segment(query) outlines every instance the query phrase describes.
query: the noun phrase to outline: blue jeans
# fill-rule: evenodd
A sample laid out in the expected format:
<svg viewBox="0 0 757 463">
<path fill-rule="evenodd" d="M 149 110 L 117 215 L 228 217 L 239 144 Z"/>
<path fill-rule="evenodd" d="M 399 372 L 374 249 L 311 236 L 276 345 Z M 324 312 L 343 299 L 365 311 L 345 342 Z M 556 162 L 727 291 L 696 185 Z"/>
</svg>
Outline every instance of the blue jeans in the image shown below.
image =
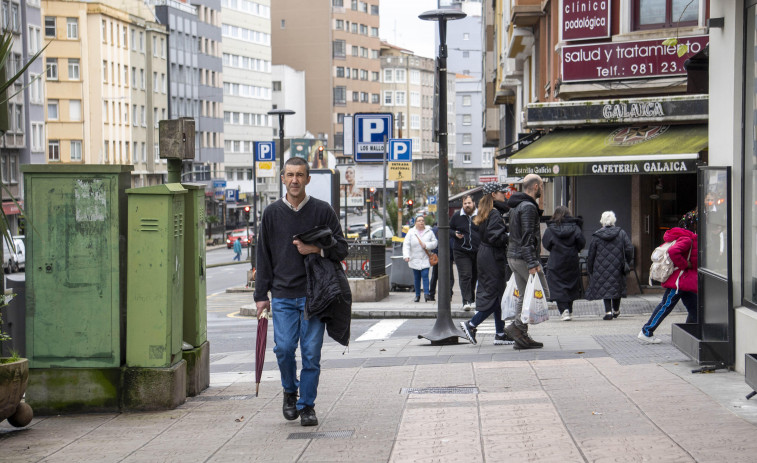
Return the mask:
<svg viewBox="0 0 757 463">
<path fill-rule="evenodd" d="M 235 252 L 235 257 L 234 255 L 233 261 L 240 261 L 241 257 L 241 251 L 239 252 Z"/>
<path fill-rule="evenodd" d="M 299 398 L 297 402 L 297 409 L 301 410 L 306 406 L 314 406 L 319 380 L 321 351 L 323 343 L 325 324 L 315 317 L 305 321 L 304 314 L 306 297 L 299 298 L 272 298 L 271 302 L 275 343 L 274 352 L 276 354 L 281 376 L 281 381 L 284 391 L 290 393 L 299 391 Z M 297 367 L 295 355 L 299 343 L 301 348 L 302 368 L 299 382 L 297 378 Z"/>
<path fill-rule="evenodd" d="M 427 296 L 429 295 L 429 277 L 428 279 L 429 268 L 425 268 L 420 270 L 413 269 L 414 279 L 414 285 L 416 297 L 420 298 L 421 284 L 421 280 L 423 281 L 423 285 L 424 295 Z"/>
<path fill-rule="evenodd" d="M 648 322 L 643 326 L 642 331 L 645 336 L 651 336 L 664 319 L 673 309 L 680 299 L 682 300 L 688 312 L 686 323 L 696 323 L 698 318 L 697 311 L 697 294 L 692 292 L 670 289 L 666 289 L 661 302 L 657 306 L 654 310 Z"/>
<path fill-rule="evenodd" d="M 495 330 L 497 334 L 504 334 L 505 323 L 502 319 L 501 302 L 501 297 L 500 295 L 492 306 L 485 310 L 480 310 L 471 318 L 470 323 L 475 327 L 482 323 L 485 319 L 494 313 Z"/>
</svg>

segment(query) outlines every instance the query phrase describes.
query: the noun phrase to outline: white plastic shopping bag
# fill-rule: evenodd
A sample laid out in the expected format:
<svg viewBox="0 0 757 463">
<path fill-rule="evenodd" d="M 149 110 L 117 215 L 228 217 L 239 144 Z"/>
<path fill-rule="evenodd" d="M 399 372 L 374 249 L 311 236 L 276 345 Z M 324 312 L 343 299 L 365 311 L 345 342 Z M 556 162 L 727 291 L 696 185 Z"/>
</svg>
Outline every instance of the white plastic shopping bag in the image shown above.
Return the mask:
<svg viewBox="0 0 757 463">
<path fill-rule="evenodd" d="M 509 318 L 514 318 L 517 312 L 517 306 L 518 296 L 517 285 L 515 279 L 515 274 L 513 273 L 508 281 L 501 301 L 502 317 L 503 321 Z"/>
<path fill-rule="evenodd" d="M 548 304 L 539 277 L 534 274 L 530 274 L 525 291 L 522 311 L 521 316 L 521 322 L 528 324 L 537 324 L 545 321 L 549 319 L 548 310 Z"/>
</svg>

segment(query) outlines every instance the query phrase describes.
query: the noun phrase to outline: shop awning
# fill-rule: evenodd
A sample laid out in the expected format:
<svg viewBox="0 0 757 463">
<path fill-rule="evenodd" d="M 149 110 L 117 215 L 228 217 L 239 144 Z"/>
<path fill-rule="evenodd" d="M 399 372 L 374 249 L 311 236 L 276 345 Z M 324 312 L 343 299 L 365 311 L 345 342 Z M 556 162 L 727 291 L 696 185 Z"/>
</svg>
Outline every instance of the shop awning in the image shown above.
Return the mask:
<svg viewBox="0 0 757 463">
<path fill-rule="evenodd" d="M 697 161 L 701 152 L 708 149 L 708 130 L 706 124 L 690 125 L 605 127 L 588 129 L 556 130 L 542 137 L 507 159 L 508 175 L 521 177 L 532 172 L 543 176 L 558 176 L 695 173 Z"/>
</svg>

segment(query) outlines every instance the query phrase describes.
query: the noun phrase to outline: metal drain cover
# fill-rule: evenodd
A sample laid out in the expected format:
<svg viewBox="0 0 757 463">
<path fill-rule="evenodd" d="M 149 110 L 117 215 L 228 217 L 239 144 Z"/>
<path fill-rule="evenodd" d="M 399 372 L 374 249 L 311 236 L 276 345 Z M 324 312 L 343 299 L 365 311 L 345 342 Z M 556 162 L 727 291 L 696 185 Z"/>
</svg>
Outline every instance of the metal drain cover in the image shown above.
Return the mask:
<svg viewBox="0 0 757 463">
<path fill-rule="evenodd" d="M 426 387 L 424 388 L 402 388 L 400 392 L 402 394 L 477 394 L 479 391 L 477 387 Z"/>
<path fill-rule="evenodd" d="M 287 438 L 288 440 L 299 439 L 329 439 L 350 438 L 354 434 L 354 430 L 344 430 L 342 431 L 311 432 L 304 432 L 290 433 Z"/>
</svg>

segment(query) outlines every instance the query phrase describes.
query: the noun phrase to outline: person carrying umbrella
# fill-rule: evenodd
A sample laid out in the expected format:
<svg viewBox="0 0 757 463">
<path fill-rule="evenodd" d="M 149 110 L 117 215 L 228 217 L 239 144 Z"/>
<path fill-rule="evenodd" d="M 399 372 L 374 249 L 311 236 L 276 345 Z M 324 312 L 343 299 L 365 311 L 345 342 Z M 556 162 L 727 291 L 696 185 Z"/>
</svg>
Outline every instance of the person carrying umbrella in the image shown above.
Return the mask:
<svg viewBox="0 0 757 463">
<path fill-rule="evenodd" d="M 305 312 L 307 288 L 305 257 L 310 254 L 318 254 L 323 258 L 340 263 L 348 254 L 348 245 L 334 211 L 328 203 L 307 195 L 305 188 L 310 181 L 310 170 L 306 161 L 295 156 L 286 161 L 281 179 L 286 189 L 285 196 L 266 207 L 263 213 L 256 250 L 257 270 L 254 296 L 258 318 L 267 310 L 272 311 L 275 350 L 283 389 L 283 414 L 285 419 L 294 420 L 300 417 L 302 426 L 316 426 L 318 422 L 314 408 L 320 372 L 320 361 L 325 325 L 318 317 L 308 318 Z M 336 245 L 324 250 L 315 244 L 306 244 L 293 236 L 304 233 L 320 225 L 326 225 L 332 230 Z M 301 351 L 302 367 L 298 382 L 295 355 L 299 343 Z"/>
</svg>

